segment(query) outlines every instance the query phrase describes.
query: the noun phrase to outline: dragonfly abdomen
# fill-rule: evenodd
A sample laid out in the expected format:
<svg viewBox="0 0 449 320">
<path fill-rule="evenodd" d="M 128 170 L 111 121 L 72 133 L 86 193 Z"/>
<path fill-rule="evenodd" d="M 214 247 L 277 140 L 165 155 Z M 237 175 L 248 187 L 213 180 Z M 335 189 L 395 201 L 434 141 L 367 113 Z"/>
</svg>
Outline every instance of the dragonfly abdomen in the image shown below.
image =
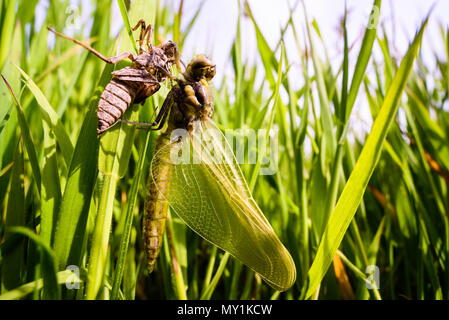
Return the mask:
<svg viewBox="0 0 449 320">
<path fill-rule="evenodd" d="M 151 176 L 148 182 L 147 189 L 147 198 L 145 204 L 145 212 L 143 222 L 143 229 L 145 250 L 147 255 L 147 261 L 148 271 L 152 272 L 162 244 L 163 236 L 165 229 L 165 223 L 167 215 L 168 205 L 167 195 L 169 190 L 172 173 L 172 167 L 169 161 L 169 152 L 160 155 L 158 163 L 154 164 L 151 169 Z M 167 133 L 163 133 L 159 137 L 156 144 L 156 151 L 169 142 L 169 138 Z"/>
</svg>

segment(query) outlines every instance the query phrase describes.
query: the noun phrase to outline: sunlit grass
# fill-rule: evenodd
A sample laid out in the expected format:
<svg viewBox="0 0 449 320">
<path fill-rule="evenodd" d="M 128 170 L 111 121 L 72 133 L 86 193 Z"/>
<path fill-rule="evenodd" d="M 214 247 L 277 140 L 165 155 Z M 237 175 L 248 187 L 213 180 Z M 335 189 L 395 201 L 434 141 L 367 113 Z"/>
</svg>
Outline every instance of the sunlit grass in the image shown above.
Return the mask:
<svg viewBox="0 0 449 320">
<path fill-rule="evenodd" d="M 64 31 L 66 5 L 56 1 L 50 2 L 42 28 L 34 29 L 36 1 L 0 1 L 0 70 L 10 87 L 2 80 L 0 84 L 0 172 L 0 299 L 309 299 L 447 299 L 449 290 L 449 226 L 447 214 L 449 206 L 449 116 L 446 108 L 449 88 L 449 30 L 442 30 L 440 41 L 446 44 L 445 58 L 435 57 L 437 73 L 430 74 L 418 53 L 426 26 L 425 22 L 399 61 L 392 58 L 388 32 L 380 28 L 367 28 L 355 61 L 350 60 L 346 27 L 342 24 L 344 49 L 338 70 L 332 70 L 329 60 L 319 52 L 319 22 L 310 25 L 290 19 L 284 27 L 292 30 L 297 43 L 299 61 L 281 53 L 284 39 L 274 48 L 270 47 L 247 3 L 235 26 L 236 36 L 231 52 L 234 73 L 231 87 L 224 81 L 214 88 L 215 112 L 213 118 L 222 128 L 277 129 L 279 141 L 278 171 L 273 175 L 258 175 L 259 165 L 243 165 L 242 169 L 257 202 L 294 259 L 298 272 L 295 286 L 283 293 L 276 292 L 250 270 L 188 229 L 174 214 L 169 217 L 164 244 L 154 272 L 148 275 L 143 247 L 141 223 L 149 168 L 157 133 L 147 133 L 125 125 L 109 132 L 99 141 L 96 135 L 96 109 L 102 89 L 110 79 L 113 68 L 64 39 L 56 38 L 54 47 L 47 51 L 48 25 Z M 130 7 L 128 1 L 118 1 L 125 27 L 118 38 L 111 38 L 111 1 L 98 1 L 92 13 L 93 25 L 87 40 L 79 30 L 74 36 L 87 42 L 104 55 L 111 56 L 117 51 L 135 51 L 130 29 L 141 17 L 155 25 L 155 39 L 175 39 L 181 48 L 194 23 L 201 6 L 183 31 L 180 25 L 182 14 L 178 9 L 158 1 L 135 0 Z M 357 96 L 364 99 L 375 121 L 367 136 L 350 144 L 347 137 Z M 255 28 L 258 53 L 263 67 L 243 64 L 241 19 L 250 19 Z M 143 106 L 134 106 L 124 115 L 129 119 L 150 122 L 156 106 L 161 106 L 169 87 L 169 82 Z M 74 277 L 64 270 L 70 265 L 79 267 L 80 288 L 72 291 L 64 285 Z M 292 64 L 301 65 L 304 84 L 298 91 L 289 73 Z M 368 290 L 365 282 L 371 279 L 368 269 L 379 271 L 380 287 Z M 382 61 L 376 61 L 372 56 L 373 48 L 381 48 Z M 399 125 L 398 110 L 405 115 L 405 124 Z M 297 34 L 307 34 L 307 43 L 300 43 Z M 312 145 L 310 153 L 303 150 L 306 144 Z M 262 72 L 262 84 L 255 78 Z M 426 81 L 432 75 L 434 86 Z M 260 88 L 266 88 L 269 94 L 262 94 Z M 350 73 L 349 62 L 356 66 Z"/>
</svg>

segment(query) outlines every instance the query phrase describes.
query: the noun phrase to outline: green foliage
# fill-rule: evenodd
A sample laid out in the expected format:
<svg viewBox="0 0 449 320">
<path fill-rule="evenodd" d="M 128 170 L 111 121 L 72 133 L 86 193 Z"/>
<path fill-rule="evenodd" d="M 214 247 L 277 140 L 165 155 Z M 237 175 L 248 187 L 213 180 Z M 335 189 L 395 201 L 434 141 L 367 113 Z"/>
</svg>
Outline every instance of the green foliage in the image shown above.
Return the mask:
<svg viewBox="0 0 449 320">
<path fill-rule="evenodd" d="M 275 292 L 255 273 L 190 230 L 173 214 L 169 216 L 163 247 L 153 274 L 147 274 L 141 224 L 150 162 L 157 133 L 137 132 L 133 126 L 117 124 L 99 140 L 96 135 L 98 99 L 114 68 L 70 42 L 56 37 L 54 47 L 47 50 L 48 24 L 63 32 L 68 1 L 50 1 L 42 29 L 35 30 L 35 1 L 0 1 L 0 70 L 5 80 L 0 83 L 0 226 L 0 299 L 344 299 L 449 299 L 449 224 L 447 214 L 449 206 L 449 117 L 447 107 L 449 84 L 449 30 L 441 30 L 441 41 L 446 49 L 445 56 L 435 54 L 436 73 L 425 67 L 419 52 L 427 20 L 417 32 L 408 49 L 397 61 L 393 57 L 390 34 L 368 22 L 359 52 L 350 54 L 346 26 L 349 15 L 343 18 L 341 44 L 344 49 L 339 70 L 332 70 L 326 51 L 322 57 L 323 36 L 316 20 L 299 26 L 290 16 L 275 47 L 270 46 L 248 4 L 244 2 L 235 28 L 236 36 L 231 51 L 235 86 L 228 86 L 226 81 L 214 90 L 214 121 L 222 128 L 278 129 L 279 143 L 278 171 L 273 175 L 259 175 L 262 158 L 254 165 L 243 165 L 242 169 L 256 201 L 293 257 L 298 272 L 295 285 L 284 293 Z M 192 29 L 203 7 L 200 1 L 191 21 L 186 21 L 181 7 L 175 8 L 160 1 L 116 1 L 125 25 L 118 38 L 111 37 L 111 1 L 97 1 L 92 14 L 94 23 L 87 40 L 78 29 L 73 36 L 87 42 L 107 57 L 118 51 L 136 51 L 135 34 L 131 29 L 141 17 L 155 26 L 153 43 L 158 44 L 159 39 L 175 39 L 181 50 L 186 38 L 193 39 Z M 367 137 L 348 140 L 352 125 L 349 119 L 359 102 L 369 105 L 374 121 Z M 242 19 L 247 19 L 254 27 L 258 52 L 263 68 L 245 64 L 242 49 Z M 123 115 L 128 119 L 150 123 L 156 106 L 161 106 L 170 86 L 169 82 L 143 106 L 134 106 Z M 292 30 L 300 59 L 296 62 L 284 48 L 286 30 Z M 373 265 L 379 268 L 380 287 L 367 290 L 367 268 Z M 301 65 L 304 81 L 302 87 L 293 83 L 290 73 L 292 65 Z M 65 284 L 73 282 L 75 274 L 65 269 L 71 265 L 79 267 L 80 288 L 72 291 Z M 373 57 L 373 48 L 380 48 L 382 62 Z M 373 8 L 380 8 L 381 0 L 373 0 Z M 301 33 L 307 36 L 306 44 L 298 40 Z M 406 117 L 400 123 L 398 112 Z"/>
</svg>

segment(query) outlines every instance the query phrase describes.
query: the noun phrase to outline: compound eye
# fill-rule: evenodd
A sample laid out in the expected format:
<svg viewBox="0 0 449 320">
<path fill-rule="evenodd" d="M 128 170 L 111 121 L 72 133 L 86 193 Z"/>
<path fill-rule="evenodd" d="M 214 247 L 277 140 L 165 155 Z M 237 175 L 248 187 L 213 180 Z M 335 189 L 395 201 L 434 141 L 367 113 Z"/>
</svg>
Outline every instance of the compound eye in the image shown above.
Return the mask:
<svg viewBox="0 0 449 320">
<path fill-rule="evenodd" d="M 199 55 L 193 59 L 189 64 L 186 70 L 186 75 L 196 81 L 198 81 L 203 78 L 208 80 L 212 79 L 215 74 L 215 66 L 205 55 Z"/>
</svg>

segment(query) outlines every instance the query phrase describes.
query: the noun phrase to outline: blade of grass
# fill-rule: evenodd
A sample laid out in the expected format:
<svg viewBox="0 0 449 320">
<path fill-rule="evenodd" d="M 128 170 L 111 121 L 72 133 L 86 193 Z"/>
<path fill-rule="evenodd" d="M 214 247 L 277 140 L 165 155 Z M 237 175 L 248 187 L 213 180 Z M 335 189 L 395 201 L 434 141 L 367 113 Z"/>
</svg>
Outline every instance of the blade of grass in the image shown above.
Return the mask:
<svg viewBox="0 0 449 320">
<path fill-rule="evenodd" d="M 273 124 L 274 120 L 274 116 L 275 116 L 278 103 L 280 85 L 282 81 L 282 70 L 284 54 L 285 49 L 283 43 L 281 46 L 281 57 L 280 61 L 278 65 L 277 79 L 275 89 L 273 96 L 273 106 L 271 109 L 271 111 L 264 138 L 265 143 L 268 143 L 269 139 L 269 134 Z M 265 156 L 265 150 L 260 152 L 260 153 L 257 159 L 256 163 L 252 172 L 250 181 L 249 186 L 250 190 L 253 191 L 260 171 L 262 157 Z M 263 146 L 264 149 L 267 146 Z M 268 108 L 267 111 L 268 113 Z M 266 114 L 264 117 L 265 118 Z"/>
<path fill-rule="evenodd" d="M 67 61 L 68 61 L 80 51 L 84 49 L 79 46 L 74 46 L 68 50 L 62 55 L 58 56 L 56 60 L 52 60 L 51 65 L 46 69 L 41 72 L 35 79 L 35 83 L 40 83 L 48 77 L 53 71 L 57 69 Z M 94 41 L 95 43 L 96 38 L 92 38 L 82 41 L 90 46 Z M 85 55 L 87 57 L 89 53 L 86 49 L 79 61 L 82 61 Z M 83 63 L 77 64 L 78 68 L 83 68 Z"/>
<path fill-rule="evenodd" d="M 95 226 L 92 237 L 92 244 L 89 256 L 89 265 L 86 288 L 86 299 L 95 299 L 100 288 L 103 278 L 108 250 L 109 236 L 112 221 L 113 211 L 113 207 L 118 180 L 122 177 L 127 170 L 132 148 L 128 147 L 132 144 L 134 137 L 135 127 L 121 124 L 109 130 L 101 137 L 99 158 L 98 161 L 100 176 L 100 196 L 98 204 Z M 154 4 L 141 0 L 137 0 L 132 2 L 130 10 L 130 19 L 136 23 L 142 16 L 142 12 L 152 13 L 154 8 Z M 129 51 L 133 45 L 136 49 L 129 25 L 129 19 L 122 1 L 121 7 L 121 11 L 129 36 L 129 41 L 123 41 L 122 51 Z M 125 118 L 135 121 L 138 121 L 137 106 L 131 106 L 125 114 Z M 147 23 L 155 19 L 146 19 Z"/>
<path fill-rule="evenodd" d="M 378 21 L 379 17 L 374 16 L 380 13 L 381 0 L 375 0 L 372 9 L 370 17 L 364 36 L 359 54 L 357 59 L 356 66 L 351 82 L 351 85 L 348 93 L 347 102 L 341 110 L 345 117 L 343 122 L 346 123 L 351 113 L 361 84 L 364 77 L 367 66 L 370 59 L 373 45 L 376 38 L 377 26 Z M 374 18 L 374 21 L 370 20 Z"/>
<path fill-rule="evenodd" d="M 241 25 L 241 17 L 240 0 L 238 0 L 238 6 L 239 10 L 237 20 L 236 34 L 231 53 L 233 60 L 234 73 L 236 85 L 235 86 L 235 91 L 236 107 L 239 109 L 237 113 L 238 117 L 236 123 L 236 127 L 241 127 L 244 122 L 245 109 L 242 90 L 243 86 L 243 73 L 242 54 Z"/>
<path fill-rule="evenodd" d="M 133 47 L 135 52 L 138 53 L 139 51 L 137 47 L 136 41 L 134 39 L 127 11 L 125 4 L 123 0 L 117 0 L 117 1 L 120 11 L 125 27 L 127 33 L 131 44 L 132 44 Z"/>
<path fill-rule="evenodd" d="M 180 50 L 182 50 L 184 43 L 189 34 L 191 34 L 191 32 L 190 32 L 194 25 L 202 9 L 205 2 L 205 0 L 202 0 L 202 1 L 198 7 L 198 8 L 190 21 L 185 28 L 182 33 L 181 38 L 178 43 L 178 46 Z"/>
<path fill-rule="evenodd" d="M 218 282 L 221 278 L 226 266 L 228 260 L 230 255 L 226 251 L 226 254 L 225 252 L 220 260 L 220 263 L 215 274 L 210 283 L 210 284 L 206 290 L 203 291 L 205 292 L 201 295 L 200 300 L 208 300 L 211 298 L 212 294 L 215 289 Z"/>
<path fill-rule="evenodd" d="M 51 246 L 54 234 L 54 230 L 57 219 L 57 214 L 59 211 L 62 196 L 61 191 L 61 186 L 59 176 L 57 158 L 57 150 L 55 138 L 47 124 L 43 122 L 44 136 L 43 147 L 44 149 L 42 169 L 42 180 L 41 219 L 40 235 L 46 242 L 48 246 Z"/>
<path fill-rule="evenodd" d="M 343 125 L 346 121 L 345 116 L 346 112 L 345 110 L 347 102 L 348 89 L 348 75 L 349 71 L 348 68 L 349 52 L 348 45 L 347 22 L 347 8 L 345 2 L 345 10 L 343 22 L 343 28 L 344 46 L 343 69 L 342 83 L 341 96 L 340 110 L 337 110 L 336 113 L 339 113 L 339 120 L 340 120 L 337 124 L 338 131 L 342 130 Z M 336 136 L 338 137 L 340 136 L 339 131 Z"/>
<path fill-rule="evenodd" d="M 23 147 L 20 142 L 14 153 L 14 165 L 12 171 L 7 197 L 4 227 L 5 235 L 5 242 L 11 239 L 14 235 L 9 233 L 9 230 L 17 226 L 23 226 L 25 223 L 25 205 L 24 182 L 24 170 Z M 10 290 L 20 285 L 23 274 L 25 270 L 25 263 L 24 258 L 25 246 L 24 241 L 21 238 L 15 245 L 4 253 L 2 249 L 1 280 L 1 291 Z"/>
<path fill-rule="evenodd" d="M 179 43 L 181 38 L 181 22 L 183 11 L 183 5 L 184 1 L 182 0 L 180 0 L 177 12 L 174 14 L 173 33 L 173 41 L 177 43 Z"/>
<path fill-rule="evenodd" d="M 2 24 L 0 40 L 0 72 L 2 72 L 5 63 L 8 57 L 13 37 L 15 20 L 16 22 L 15 12 L 18 0 L 12 0 L 7 2 L 5 15 L 3 19 Z"/>
<path fill-rule="evenodd" d="M 201 294 L 202 295 L 204 295 L 207 288 L 209 287 L 211 280 L 216 259 L 217 253 L 217 248 L 216 246 L 212 246 L 209 262 L 207 266 L 206 273 L 203 283 L 203 290 Z"/>
<path fill-rule="evenodd" d="M 20 234 L 26 237 L 31 240 L 38 245 L 41 251 L 41 270 L 43 281 L 43 292 L 42 296 L 44 300 L 45 299 L 56 300 L 61 298 L 61 291 L 59 286 L 57 283 L 57 270 L 56 261 L 54 253 L 48 244 L 46 240 L 37 235 L 31 230 L 27 228 L 23 227 L 14 227 L 10 229 L 10 232 Z"/>
<path fill-rule="evenodd" d="M 230 291 L 228 300 L 236 300 L 238 297 L 240 281 L 240 277 L 243 267 L 243 266 L 239 261 L 235 260 L 232 262 L 234 263 L 234 267 L 232 273 L 232 278 Z"/>
<path fill-rule="evenodd" d="M 305 165 L 304 160 L 304 152 L 302 148 L 305 138 L 307 129 L 309 109 L 310 80 L 308 76 L 308 59 L 307 55 L 301 61 L 303 68 L 303 75 L 306 83 L 305 85 L 303 109 L 301 115 L 301 122 L 297 132 L 296 137 L 292 132 L 292 139 L 295 138 L 295 143 L 293 143 L 295 154 L 298 200 L 300 208 L 300 223 L 301 225 L 300 230 L 301 234 L 299 242 L 300 247 L 299 251 L 301 255 L 300 264 L 300 272 L 303 283 L 307 280 L 307 272 L 310 266 L 309 235 L 309 229 L 307 224 L 308 216 L 308 201 L 306 191 L 307 188 L 304 173 Z"/>
<path fill-rule="evenodd" d="M 4 176 L 8 171 L 9 173 L 9 170 L 13 167 L 14 163 L 15 162 L 12 162 L 10 163 L 4 167 L 5 168 L 0 169 L 0 177 Z"/>
<path fill-rule="evenodd" d="M 346 7 L 343 23 L 344 37 L 344 53 L 342 87 L 342 96 L 339 115 L 341 121 L 337 123 L 337 136 L 340 140 L 337 146 L 336 152 L 332 163 L 331 176 L 331 181 L 329 187 L 329 194 L 327 198 L 325 212 L 326 216 L 330 215 L 334 207 L 337 196 L 341 165 L 343 154 L 343 139 L 345 139 L 349 123 L 348 119 L 353 107 L 358 92 L 367 67 L 376 33 L 377 27 L 377 19 L 375 24 L 371 24 L 372 16 L 369 19 L 356 65 L 353 78 L 351 84 L 350 93 L 347 92 L 348 78 L 348 58 L 349 54 L 346 23 L 347 17 Z M 356 238 L 362 258 L 366 256 L 363 244 L 360 238 Z M 371 15 L 380 11 L 380 0 L 374 1 Z M 353 222 L 355 230 L 359 230 L 355 221 Z"/>
<path fill-rule="evenodd" d="M 11 105 L 8 110 L 5 114 L 1 122 L 0 123 L 0 134 L 6 125 L 11 116 L 11 113 L 14 108 L 13 109 L 13 105 Z"/>
<path fill-rule="evenodd" d="M 24 143 L 29 157 L 33 173 L 36 183 L 39 194 L 41 193 L 41 174 L 40 169 L 38 163 L 35 145 L 33 141 L 29 127 L 22 108 L 13 91 L 6 79 L 1 75 L 15 103 L 16 109 Z"/>
<path fill-rule="evenodd" d="M 271 88 L 274 89 L 276 85 L 276 82 L 273 75 L 272 71 L 278 69 L 278 63 L 274 55 L 274 54 L 265 38 L 262 33 L 253 15 L 250 7 L 248 1 L 245 0 L 244 3 L 245 13 L 249 16 L 253 23 L 255 29 L 258 49 L 260 55 L 264 66 L 266 79 L 267 79 L 269 83 Z"/>
<path fill-rule="evenodd" d="M 35 97 L 41 109 L 44 120 L 45 120 L 54 133 L 60 147 L 66 163 L 68 166 L 73 154 L 73 146 L 71 141 L 59 117 L 53 108 L 50 104 L 45 96 L 29 76 L 19 67 L 16 64 L 15 66 L 20 72 L 25 80 L 26 84 Z"/>
<path fill-rule="evenodd" d="M 73 155 L 71 160 L 67 179 L 56 226 L 54 241 L 54 249 L 58 262 L 59 268 L 64 268 L 69 264 L 80 265 L 82 255 L 82 251 L 91 199 L 98 170 L 98 142 L 96 129 L 97 127 L 97 116 L 96 111 L 99 99 L 103 89 L 109 81 L 111 76 L 112 66 L 107 64 L 100 79 L 95 93 L 89 104 L 89 110 L 85 118 L 79 134 Z"/>
<path fill-rule="evenodd" d="M 308 36 L 310 48 L 310 52 L 315 71 L 316 81 L 319 99 L 320 101 L 320 119 L 324 137 L 322 140 L 321 149 L 322 165 L 329 163 L 332 158 L 335 151 L 335 137 L 333 133 L 333 123 L 330 108 L 329 100 L 326 89 L 324 77 L 323 66 L 318 57 L 311 32 L 307 13 L 304 1 L 303 3 L 304 13 L 306 21 L 306 28 Z M 325 169 L 324 165 L 321 169 Z"/>
<path fill-rule="evenodd" d="M 170 266 L 172 273 L 172 279 L 173 289 L 175 293 L 176 299 L 181 300 L 187 300 L 187 295 L 185 283 L 181 268 L 177 254 L 177 251 L 175 247 L 176 243 L 176 239 L 174 233 L 172 232 L 173 228 L 173 220 L 169 214 L 167 218 L 166 230 L 167 238 L 167 242 L 169 249 L 171 260 Z"/>
<path fill-rule="evenodd" d="M 0 295 L 0 300 L 18 300 L 25 297 L 31 293 L 36 290 L 41 290 L 44 284 L 44 280 L 41 278 L 37 280 L 32 282 L 30 282 L 25 284 L 12 290 L 6 292 Z M 64 270 L 56 273 L 57 279 L 57 284 L 65 284 L 69 282 L 73 279 L 73 275 L 72 271 L 68 270 Z"/>
<path fill-rule="evenodd" d="M 57 110 L 56 111 L 59 117 L 63 116 L 66 110 L 69 103 L 70 98 L 75 86 L 79 79 L 84 69 L 85 65 L 88 55 L 89 52 L 86 50 L 86 52 L 85 52 L 81 55 L 77 64 L 78 66 L 74 73 L 72 79 L 67 87 L 66 91 L 63 93 L 65 94 L 63 99 L 61 103 L 57 106 Z"/>
<path fill-rule="evenodd" d="M 322 280 L 343 237 L 360 203 L 369 180 L 376 166 L 382 150 L 382 145 L 388 131 L 390 125 L 395 115 L 410 73 L 413 67 L 413 63 L 420 47 L 422 37 L 428 20 L 428 16 L 417 34 L 406 55 L 403 59 L 399 68 L 388 91 L 383 104 L 374 122 L 373 126 L 355 166 L 329 220 L 318 249 L 317 254 L 309 271 L 309 283 L 307 289 L 306 296 L 309 297 L 313 295 Z"/>
<path fill-rule="evenodd" d="M 114 300 L 118 299 L 118 293 L 124 272 L 126 255 L 127 255 L 129 241 L 132 227 L 134 206 L 135 206 L 137 196 L 143 169 L 144 161 L 150 138 L 149 132 L 146 132 L 146 137 L 139 153 L 139 161 L 137 166 L 135 175 L 131 186 L 130 193 L 127 204 L 125 223 L 124 229 L 120 243 L 120 245 L 116 267 L 114 275 L 112 288 L 111 299 Z"/>
</svg>

